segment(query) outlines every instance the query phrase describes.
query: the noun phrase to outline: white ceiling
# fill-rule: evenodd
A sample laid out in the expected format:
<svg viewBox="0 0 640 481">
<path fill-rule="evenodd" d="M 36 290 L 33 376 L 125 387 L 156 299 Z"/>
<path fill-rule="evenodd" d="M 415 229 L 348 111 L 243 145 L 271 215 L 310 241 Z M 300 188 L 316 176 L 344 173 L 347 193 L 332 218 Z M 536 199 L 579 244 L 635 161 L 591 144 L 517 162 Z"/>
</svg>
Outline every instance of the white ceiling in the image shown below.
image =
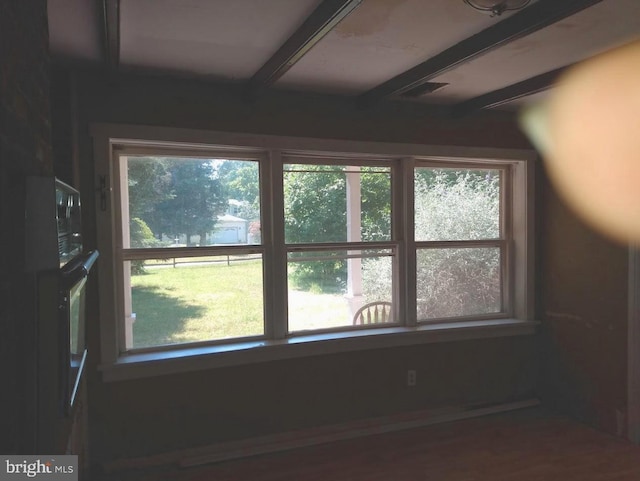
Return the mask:
<svg viewBox="0 0 640 481">
<path fill-rule="evenodd" d="M 305 90 L 328 91 L 339 93 L 359 94 L 418 64 L 462 40 L 494 24 L 496 20 L 473 10 L 458 0 L 365 0 L 354 12 L 343 21 L 279 80 L 278 86 Z M 503 19 L 510 15 L 504 14 Z"/>
<path fill-rule="evenodd" d="M 159 72 L 237 82 L 247 81 L 299 27 L 322 0 L 120 0 L 120 68 Z M 362 4 L 332 30 L 275 83 L 275 88 L 347 95 L 359 95 L 465 39 L 507 18 L 508 14 L 493 18 L 473 10 L 460 0 L 363 0 Z M 457 66 L 431 81 L 450 84 L 441 90 L 421 97 L 419 101 L 435 103 L 451 103 L 481 95 L 588 57 L 640 35 L 640 0 L 604 0 L 577 14 Z M 54 60 L 82 63 L 104 63 L 102 13 L 97 5 L 101 3 L 87 0 L 48 0 L 51 50 Z"/>
<path fill-rule="evenodd" d="M 229 80 L 249 79 L 313 11 L 321 0 L 221 0 L 136 0 L 121 2 L 121 64 L 126 67 L 148 68 L 211 76 Z"/>
<path fill-rule="evenodd" d="M 433 79 L 434 82 L 445 82 L 450 84 L 448 87 L 431 95 L 431 99 L 459 100 L 480 95 L 587 58 L 627 41 L 640 33 L 640 0 L 607 0 L 525 37 L 521 38 Z"/>
</svg>

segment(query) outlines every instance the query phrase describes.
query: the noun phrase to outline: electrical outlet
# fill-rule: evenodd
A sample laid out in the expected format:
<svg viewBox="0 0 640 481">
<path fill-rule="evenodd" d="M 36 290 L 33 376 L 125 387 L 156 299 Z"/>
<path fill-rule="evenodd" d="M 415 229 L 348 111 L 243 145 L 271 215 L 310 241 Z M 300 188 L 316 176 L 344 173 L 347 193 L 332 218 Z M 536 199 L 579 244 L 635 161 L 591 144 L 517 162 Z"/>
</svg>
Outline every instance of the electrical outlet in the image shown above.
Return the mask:
<svg viewBox="0 0 640 481">
<path fill-rule="evenodd" d="M 417 381 L 416 376 L 416 371 L 414 370 L 408 370 L 407 373 L 407 386 L 411 387 L 416 386 Z"/>
</svg>

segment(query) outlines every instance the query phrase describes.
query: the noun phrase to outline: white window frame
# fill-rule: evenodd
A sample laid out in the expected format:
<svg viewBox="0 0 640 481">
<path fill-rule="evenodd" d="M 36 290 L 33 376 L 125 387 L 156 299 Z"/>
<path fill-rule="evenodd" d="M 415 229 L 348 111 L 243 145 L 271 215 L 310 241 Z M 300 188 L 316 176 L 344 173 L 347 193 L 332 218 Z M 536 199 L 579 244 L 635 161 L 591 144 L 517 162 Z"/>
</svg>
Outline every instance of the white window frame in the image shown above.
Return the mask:
<svg viewBox="0 0 640 481">
<path fill-rule="evenodd" d="M 535 152 L 526 150 L 472 148 L 282 137 L 157 127 L 107 124 L 95 124 L 90 127 L 94 142 L 95 169 L 97 186 L 96 215 L 98 242 L 101 258 L 99 273 L 101 368 L 105 381 L 128 379 L 226 366 L 341 352 L 448 341 L 534 334 L 537 323 L 533 318 L 534 299 L 533 184 Z M 221 343 L 187 344 L 166 349 L 121 355 L 121 317 L 118 297 L 121 286 L 118 280 L 118 241 L 115 184 L 118 180 L 114 162 L 116 149 L 157 153 L 162 148 L 162 155 L 185 156 L 185 152 L 211 159 L 213 151 L 263 156 L 260 165 L 262 181 L 261 190 L 262 227 L 273 231 L 264 234 L 262 248 L 265 277 L 265 337 L 258 339 L 242 339 Z M 392 169 L 392 240 L 400 260 L 396 285 L 397 313 L 401 325 L 372 329 L 331 332 L 310 332 L 287 336 L 286 316 L 287 284 L 278 279 L 287 279 L 287 247 L 284 241 L 283 157 L 290 154 L 317 155 L 319 164 L 331 157 L 369 159 L 388 162 Z M 456 166 L 485 164 L 507 166 L 512 188 L 505 192 L 507 209 L 512 223 L 507 280 L 512 309 L 509 317 L 473 320 L 463 319 L 445 322 L 417 323 L 415 299 L 416 248 L 413 229 L 413 168 L 424 161 Z M 100 190 L 102 179 L 106 188 Z"/>
<path fill-rule="evenodd" d="M 485 160 L 481 162 L 455 162 L 438 160 L 434 159 L 419 158 L 414 161 L 414 171 L 419 168 L 478 169 L 493 169 L 501 171 L 500 201 L 500 227 L 500 237 L 495 239 L 465 240 L 415 240 L 415 223 L 412 224 L 412 255 L 417 256 L 418 251 L 431 248 L 472 248 L 495 247 L 500 249 L 501 287 L 501 312 L 486 314 L 478 314 L 461 317 L 433 318 L 429 319 L 416 319 L 417 324 L 458 322 L 468 320 L 475 320 L 509 318 L 513 317 L 514 305 L 511 286 L 513 285 L 511 278 L 514 273 L 512 266 L 513 234 L 512 212 L 513 194 L 513 182 L 512 165 L 508 163 L 492 163 Z M 413 185 L 408 194 L 411 198 L 410 202 L 415 206 L 415 199 Z M 417 274 L 417 265 L 410 274 Z M 417 278 L 412 279 L 417 290 Z"/>
<path fill-rule="evenodd" d="M 389 255 L 393 260 L 394 270 L 392 285 L 392 317 L 394 321 L 384 326 L 385 327 L 402 325 L 401 318 L 398 314 L 399 297 L 397 288 L 399 258 L 398 254 L 399 244 L 394 238 L 394 233 L 392 227 L 389 240 L 373 241 L 361 241 L 357 242 L 346 240 L 342 242 L 287 243 L 285 238 L 285 249 L 287 254 L 297 252 L 343 251 L 386 250 L 392 251 Z M 283 156 L 282 162 L 283 168 L 282 178 L 284 182 L 284 165 L 288 164 L 305 165 L 332 165 L 344 167 L 389 167 L 392 213 L 394 209 L 393 200 L 393 178 L 397 175 L 398 163 L 392 158 L 365 159 L 362 155 L 352 158 L 334 155 L 307 155 L 299 154 Z M 293 336 L 348 331 L 380 328 L 380 325 L 360 325 L 333 328 L 319 329 L 307 332 L 290 332 L 288 336 Z M 284 315 L 284 319 L 289 317 Z"/>
<path fill-rule="evenodd" d="M 229 160 L 252 161 L 258 165 L 260 180 L 263 176 L 261 170 L 265 169 L 267 163 L 264 152 L 215 149 L 207 150 L 205 155 L 202 151 L 156 148 L 147 146 L 137 147 L 124 145 L 115 147 L 112 151 L 112 163 L 114 182 L 114 193 L 115 205 L 122 207 L 114 209 L 113 217 L 117 243 L 115 247 L 116 277 L 118 284 L 118 296 L 116 300 L 118 311 L 126 313 L 126 306 L 131 307 L 130 282 L 130 274 L 125 272 L 124 263 L 132 261 L 162 258 L 169 252 L 175 257 L 183 258 L 209 256 L 261 254 L 263 265 L 266 258 L 273 258 L 269 248 L 271 244 L 262 244 L 215 246 L 184 247 L 138 248 L 132 248 L 126 245 L 129 241 L 128 223 L 129 215 L 123 216 L 123 210 L 128 209 L 127 173 L 124 167 L 128 157 L 143 156 L 155 156 L 203 159 L 219 158 Z M 178 345 L 171 345 L 135 348 L 127 345 L 129 341 L 127 319 L 119 316 L 117 324 L 119 355 L 161 351 L 174 348 Z M 269 201 L 261 195 L 261 226 L 264 230 L 262 238 L 270 238 L 270 223 L 263 220 L 271 217 Z M 264 312 L 263 316 L 264 322 L 263 333 L 241 338 L 243 340 L 255 340 L 268 338 L 271 324 Z M 220 344 L 234 341 L 227 339 L 210 339 L 206 341 L 189 343 L 190 348 L 201 345 Z M 263 267 L 263 286 L 267 285 L 264 274 L 267 270 Z"/>
</svg>

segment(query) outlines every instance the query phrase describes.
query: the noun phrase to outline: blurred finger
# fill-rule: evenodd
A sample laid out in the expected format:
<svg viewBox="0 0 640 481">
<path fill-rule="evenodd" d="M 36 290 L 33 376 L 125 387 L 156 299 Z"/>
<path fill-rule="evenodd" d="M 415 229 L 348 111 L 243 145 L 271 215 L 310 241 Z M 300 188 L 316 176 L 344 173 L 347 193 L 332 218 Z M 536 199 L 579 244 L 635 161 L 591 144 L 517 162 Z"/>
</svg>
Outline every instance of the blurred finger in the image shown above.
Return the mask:
<svg viewBox="0 0 640 481">
<path fill-rule="evenodd" d="M 592 225 L 619 240 L 640 242 L 640 42 L 634 42 L 578 65 L 563 76 L 545 104 L 528 109 L 522 116 L 523 127 L 543 155 L 552 181 L 569 204 Z"/>
</svg>

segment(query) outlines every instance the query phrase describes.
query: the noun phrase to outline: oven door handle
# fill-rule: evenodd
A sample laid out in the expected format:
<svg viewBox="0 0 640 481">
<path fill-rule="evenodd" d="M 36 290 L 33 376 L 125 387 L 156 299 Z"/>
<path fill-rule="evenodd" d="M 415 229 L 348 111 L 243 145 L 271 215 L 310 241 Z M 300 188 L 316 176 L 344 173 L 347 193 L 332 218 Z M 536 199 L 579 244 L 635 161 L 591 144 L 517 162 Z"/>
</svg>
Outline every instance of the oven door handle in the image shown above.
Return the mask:
<svg viewBox="0 0 640 481">
<path fill-rule="evenodd" d="M 61 276 L 65 286 L 70 287 L 74 285 L 84 278 L 88 276 L 89 272 L 100 254 L 96 249 L 86 254 L 77 257 L 65 265 L 61 270 Z"/>
</svg>

